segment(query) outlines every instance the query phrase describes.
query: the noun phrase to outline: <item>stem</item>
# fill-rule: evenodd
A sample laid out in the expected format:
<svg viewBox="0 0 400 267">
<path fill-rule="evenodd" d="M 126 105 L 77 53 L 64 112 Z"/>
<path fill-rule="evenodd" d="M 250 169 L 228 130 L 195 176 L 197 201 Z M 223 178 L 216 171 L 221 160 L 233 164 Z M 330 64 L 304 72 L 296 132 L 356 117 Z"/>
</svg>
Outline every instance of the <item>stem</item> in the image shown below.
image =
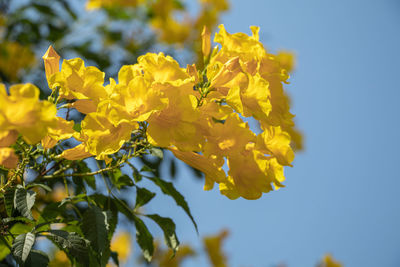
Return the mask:
<svg viewBox="0 0 400 267">
<path fill-rule="evenodd" d="M 123 160 L 122 162 L 114 166 L 107 167 L 103 169 L 101 169 L 97 171 L 85 173 L 67 173 L 59 174 L 59 172 L 58 171 L 51 175 L 42 176 L 44 177 L 42 178 L 50 179 L 50 178 L 69 177 L 78 177 L 87 176 L 91 176 L 103 173 L 104 172 L 112 170 L 119 167 L 120 166 L 124 163 L 125 163 Z M 62 168 L 65 170 L 71 167 L 69 165 L 68 168 Z M 60 170 L 62 170 L 61 168 Z"/>
</svg>

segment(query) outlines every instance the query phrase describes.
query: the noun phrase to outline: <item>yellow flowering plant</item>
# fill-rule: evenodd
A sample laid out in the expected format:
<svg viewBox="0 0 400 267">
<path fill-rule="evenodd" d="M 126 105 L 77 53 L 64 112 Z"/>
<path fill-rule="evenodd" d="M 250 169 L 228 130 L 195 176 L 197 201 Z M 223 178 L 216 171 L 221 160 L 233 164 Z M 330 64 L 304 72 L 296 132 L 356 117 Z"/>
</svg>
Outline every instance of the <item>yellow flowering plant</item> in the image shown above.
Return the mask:
<svg viewBox="0 0 400 267">
<path fill-rule="evenodd" d="M 175 59 L 162 53 L 148 53 L 139 57 L 136 64 L 121 66 L 117 80 L 111 79 L 105 84 L 105 73 L 93 66 L 87 66 L 81 58 L 64 59 L 61 65 L 57 52 L 50 46 L 43 57 L 48 85 L 52 92 L 46 101 L 39 100 L 39 90 L 33 84 L 18 84 L 10 87 L 0 86 L 0 188 L 4 217 L 1 226 L 1 248 L 9 252 L 17 263 L 28 267 L 37 262 L 46 267 L 50 259 L 47 255 L 32 248 L 38 238 L 45 237 L 63 251 L 73 265 L 105 266 L 110 260 L 118 265 L 116 250 L 118 237 L 111 243 L 120 213 L 136 227 L 136 238 L 145 259 L 151 261 L 154 251 L 153 237 L 142 218 L 147 218 L 155 222 L 163 231 L 167 246 L 175 253 L 179 245 L 173 220 L 156 214 L 145 214 L 142 207 L 157 195 L 141 184 L 143 179 L 152 182 L 181 207 L 197 227 L 188 205 L 181 193 L 176 190 L 173 184 L 158 177 L 152 168 L 145 165 L 139 166 L 136 160 L 150 154 L 162 158 L 164 150 L 169 150 L 177 158 L 205 174 L 204 190 L 210 190 L 217 183 L 221 193 L 229 198 L 258 199 L 265 193 L 284 186 L 284 166 L 291 166 L 294 156 L 291 133 L 296 131 L 283 85 L 288 78 L 287 62 L 282 63 L 280 57 L 269 53 L 259 41 L 258 27 L 251 27 L 252 36 L 242 33 L 229 34 L 222 25 L 213 40 L 221 45 L 211 49 L 211 36 L 207 28 L 203 29 L 202 40 L 203 63 L 182 68 Z M 217 255 L 212 246 L 219 246 L 214 239 L 204 239 L 212 261 L 217 266 L 222 266 L 223 257 Z M 40 197 L 44 191 L 52 191 L 57 183 L 64 184 L 65 194 L 51 199 Z M 131 206 L 131 201 L 117 196 L 119 191 L 136 189 L 135 205 Z M 253 129 L 248 123 L 249 118 L 259 123 L 260 130 Z M 106 192 L 99 190 L 97 179 L 102 179 Z M 129 253 L 118 248 L 123 259 Z M 120 171 L 125 166 L 131 169 L 128 173 Z M 72 113 L 81 114 L 72 118 Z"/>
</svg>

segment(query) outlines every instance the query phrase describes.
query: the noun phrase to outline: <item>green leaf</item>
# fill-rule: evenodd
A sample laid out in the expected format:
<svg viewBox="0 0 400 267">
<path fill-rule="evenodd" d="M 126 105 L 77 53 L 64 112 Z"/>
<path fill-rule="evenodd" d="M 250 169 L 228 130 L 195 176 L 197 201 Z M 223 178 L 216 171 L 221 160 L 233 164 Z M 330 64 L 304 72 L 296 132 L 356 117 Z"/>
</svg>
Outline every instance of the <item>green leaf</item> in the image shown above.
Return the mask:
<svg viewBox="0 0 400 267">
<path fill-rule="evenodd" d="M 150 262 L 152 258 L 154 251 L 153 241 L 153 237 L 144 223 L 141 219 L 136 216 L 134 216 L 134 221 L 136 229 L 136 238 L 138 243 L 142 250 L 144 258 L 148 261 Z"/>
<path fill-rule="evenodd" d="M 134 184 L 134 183 L 131 178 L 127 175 L 126 174 L 122 174 L 121 170 L 117 169 L 109 176 L 111 176 L 111 180 L 113 184 L 114 185 L 119 189 L 123 188 L 127 186 L 133 186 Z"/>
<path fill-rule="evenodd" d="M 170 196 L 175 200 L 176 204 L 182 208 L 184 210 L 191 220 L 195 228 L 197 233 L 198 233 L 198 228 L 196 223 L 192 215 L 191 214 L 189 207 L 185 199 L 182 194 L 179 193 L 175 188 L 172 183 L 163 180 L 157 177 L 150 177 L 146 176 L 146 178 L 147 178 L 156 184 L 161 189 L 163 193 Z"/>
<path fill-rule="evenodd" d="M 157 157 L 161 159 L 163 159 L 163 150 L 159 148 L 155 147 L 151 147 L 149 150 L 150 154 Z"/>
<path fill-rule="evenodd" d="M 20 222 L 33 223 L 35 222 L 25 217 L 19 216 L 15 217 L 10 217 L 2 219 L 1 218 L 1 223 L 6 224 L 10 223 L 11 222 Z"/>
<path fill-rule="evenodd" d="M 62 230 L 50 230 L 48 235 L 45 236 L 48 238 L 58 245 L 61 249 L 66 250 L 66 249 L 74 255 L 86 253 L 87 251 L 87 246 L 89 242 L 80 236 L 75 232 L 69 232 Z"/>
<path fill-rule="evenodd" d="M 80 122 L 76 122 L 73 127 L 73 130 L 77 131 L 75 132 L 80 132 L 81 130 L 81 123 Z"/>
<path fill-rule="evenodd" d="M 43 210 L 37 222 L 39 224 L 40 224 L 53 221 L 64 212 L 65 208 L 66 207 L 60 207 L 58 203 L 53 203 L 55 202 L 48 204 L 47 204 Z"/>
<path fill-rule="evenodd" d="M 96 190 L 96 183 L 95 176 L 91 175 L 92 176 L 74 177 L 73 176 L 73 181 L 78 184 L 78 183 L 82 183 L 83 180 L 89 187 L 90 187 L 94 190 Z M 84 161 L 80 161 L 77 165 L 77 172 L 82 173 L 90 173 L 92 170 L 88 167 L 86 162 Z"/>
<path fill-rule="evenodd" d="M 136 183 L 140 182 L 142 180 L 142 176 L 138 170 L 132 165 L 130 165 L 133 171 L 133 177 Z"/>
<path fill-rule="evenodd" d="M 179 241 L 176 234 L 176 226 L 172 219 L 168 218 L 162 217 L 156 214 L 151 214 L 146 216 L 156 222 L 162 230 L 164 234 L 165 241 L 168 247 L 172 249 L 175 253 L 177 250 L 179 245 Z"/>
<path fill-rule="evenodd" d="M 115 197 L 113 197 L 113 201 L 115 204 L 119 212 L 120 212 L 126 216 L 130 221 L 133 221 L 135 215 L 133 211 L 126 202 L 126 201 L 123 200 Z"/>
<path fill-rule="evenodd" d="M 21 214 L 23 216 L 29 219 L 33 220 L 31 209 L 33 207 L 35 200 L 36 193 L 31 191 L 27 191 L 26 189 L 21 186 L 22 187 L 17 187 L 15 194 L 14 201 L 14 206 Z"/>
<path fill-rule="evenodd" d="M 35 241 L 35 234 L 34 234 L 30 232 L 23 234 L 19 235 L 15 238 L 13 243 L 12 248 L 13 255 L 18 261 L 25 262 L 28 257 L 28 256 Z"/>
<path fill-rule="evenodd" d="M 152 199 L 154 198 L 156 194 L 150 191 L 145 188 L 142 188 L 137 186 L 136 189 L 136 194 L 137 192 L 136 198 L 135 209 L 140 207 L 146 204 Z"/>
<path fill-rule="evenodd" d="M 111 251 L 111 257 L 114 263 L 119 267 L 120 265 L 119 266 L 118 254 L 117 252 Z"/>
<path fill-rule="evenodd" d="M 90 242 L 91 247 L 97 252 L 100 253 L 104 252 L 108 244 L 108 237 L 107 233 L 109 228 L 107 217 L 107 213 L 102 211 L 99 207 L 94 206 L 90 206 L 84 214 L 81 228 L 85 236 Z"/>
<path fill-rule="evenodd" d="M 51 230 L 48 235 L 46 235 L 47 238 L 55 243 L 59 248 L 63 250 L 69 255 L 78 259 L 78 262 L 83 263 L 87 263 L 89 254 L 88 249 L 89 241 L 81 237 L 78 233 L 74 232 L 69 232 L 62 230 Z"/>
<path fill-rule="evenodd" d="M 141 168 L 140 172 L 153 172 L 156 170 L 154 169 L 153 169 L 150 167 L 146 165 L 145 165 Z"/>
<path fill-rule="evenodd" d="M 14 236 L 24 234 L 31 231 L 33 226 L 17 222 L 11 227 L 10 231 Z"/>
<path fill-rule="evenodd" d="M 174 159 L 172 158 L 170 161 L 170 176 L 173 178 L 175 178 L 176 174 L 176 164 Z"/>
<path fill-rule="evenodd" d="M 0 262 L 10 253 L 10 249 L 9 248 L 11 245 L 11 240 L 10 242 L 11 237 L 3 236 L 0 235 Z"/>
<path fill-rule="evenodd" d="M 47 267 L 49 263 L 49 258 L 47 254 L 42 251 L 38 250 L 31 250 L 31 251 L 26 261 L 24 266 L 41 267 Z"/>
<path fill-rule="evenodd" d="M 12 215 L 12 213 L 14 206 L 15 188 L 7 188 L 7 189 L 4 195 L 4 201 L 7 214 L 10 218 Z"/>
</svg>

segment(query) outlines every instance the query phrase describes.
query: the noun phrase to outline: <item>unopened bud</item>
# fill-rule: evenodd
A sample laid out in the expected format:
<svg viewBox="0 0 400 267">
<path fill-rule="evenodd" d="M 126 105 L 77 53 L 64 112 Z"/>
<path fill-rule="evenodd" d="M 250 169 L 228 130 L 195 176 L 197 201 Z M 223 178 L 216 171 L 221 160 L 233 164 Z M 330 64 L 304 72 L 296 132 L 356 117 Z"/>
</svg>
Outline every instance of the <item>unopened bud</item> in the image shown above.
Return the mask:
<svg viewBox="0 0 400 267">
<path fill-rule="evenodd" d="M 195 83 L 197 84 L 199 82 L 199 78 L 197 69 L 195 64 L 191 64 L 193 65 L 187 65 L 186 72 L 191 76 L 195 78 Z"/>
<path fill-rule="evenodd" d="M 201 35 L 202 39 L 202 52 L 204 57 L 208 57 L 211 51 L 211 34 L 209 30 L 205 25 L 204 27 Z"/>
<path fill-rule="evenodd" d="M 48 49 L 42 58 L 43 58 L 45 67 L 45 71 L 47 80 L 49 80 L 50 76 L 55 73 L 59 72 L 59 63 L 60 57 L 50 44 Z"/>
</svg>

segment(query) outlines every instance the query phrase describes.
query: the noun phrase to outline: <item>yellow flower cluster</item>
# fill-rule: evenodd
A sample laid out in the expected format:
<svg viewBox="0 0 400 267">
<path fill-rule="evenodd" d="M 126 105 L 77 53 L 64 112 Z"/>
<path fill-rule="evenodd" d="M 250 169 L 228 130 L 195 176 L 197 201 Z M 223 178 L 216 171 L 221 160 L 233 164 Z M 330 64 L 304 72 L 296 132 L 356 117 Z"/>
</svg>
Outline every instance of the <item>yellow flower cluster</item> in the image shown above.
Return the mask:
<svg viewBox="0 0 400 267">
<path fill-rule="evenodd" d="M 283 84 L 288 78 L 288 72 L 282 66 L 278 57 L 268 53 L 260 42 L 258 34 L 259 28 L 251 27 L 253 35 L 249 36 L 243 33 L 229 34 L 225 29 L 221 24 L 220 32 L 216 34 L 214 41 L 221 44 L 221 49 L 216 48 L 209 56 L 211 51 L 209 43 L 210 36 L 207 31 L 203 32 L 203 54 L 209 61 L 204 77 L 199 76 L 194 78 L 201 80 L 204 85 L 199 91 L 204 98 L 200 103 L 201 120 L 196 123 L 204 139 L 199 145 L 201 154 L 182 150 L 181 148 L 172 149 L 174 155 L 193 167 L 203 171 L 206 175 L 205 190 L 212 189 L 214 182 L 219 183 L 221 193 L 232 199 L 243 197 L 247 199 L 257 199 L 264 193 L 273 190 L 271 183 L 277 188 L 281 187 L 284 179 L 283 166 L 289 166 L 294 158 L 294 154 L 290 146 L 291 138 L 289 131 L 294 131 L 293 115 L 289 111 L 289 102 L 283 90 Z M 256 135 L 243 120 L 244 117 L 252 117 L 259 121 L 263 133 Z M 222 169 L 225 161 L 229 168 L 227 177 Z"/>
<path fill-rule="evenodd" d="M 17 140 L 18 134 L 21 134 L 25 141 L 30 144 L 38 143 L 47 133 L 50 128 L 56 125 L 56 106 L 47 101 L 39 101 L 39 89 L 32 84 L 19 84 L 10 87 L 10 95 L 8 95 L 4 85 L 0 83 L 0 165 L 10 169 L 17 167 L 18 159 L 13 150 L 10 146 Z"/>
<path fill-rule="evenodd" d="M 221 24 L 220 32 L 216 34 L 215 41 L 221 44 L 221 48 L 216 47 L 211 53 L 210 34 L 205 30 L 203 34 L 203 50 L 206 66 L 203 71 L 198 71 L 195 65 L 190 65 L 184 70 L 174 59 L 161 53 L 157 54 L 149 53 L 138 58 L 138 64 L 124 66 L 120 69 L 117 82 L 111 78 L 108 85 L 104 86 L 104 73 L 94 67 L 86 67 L 80 58 L 64 60 L 60 72 L 58 65 L 59 58 L 51 47 L 45 56 L 46 72 L 50 88 L 59 88 L 60 97 L 75 101 L 71 106 L 86 115 L 81 124 L 81 132 L 75 135 L 65 121 L 59 123 L 58 130 L 49 131 L 49 135 L 56 140 L 73 136 L 82 143 L 76 147 L 63 152 L 62 156 L 70 160 L 80 159 L 94 155 L 96 159 L 109 161 L 108 155 L 115 153 L 131 138 L 132 131 L 144 126 L 139 122 L 145 122 L 147 139 L 152 145 L 171 150 L 176 157 L 204 173 L 206 177 L 205 190 L 213 189 L 214 183 L 218 183 L 221 193 L 232 199 L 243 197 L 247 199 L 257 199 L 265 192 L 281 187 L 284 179 L 283 166 L 290 166 L 294 156 L 290 143 L 294 125 L 293 116 L 289 111 L 289 104 L 282 85 L 288 78 L 287 70 L 283 68 L 278 57 L 268 53 L 258 39 L 258 27 L 252 27 L 253 36 L 249 36 L 243 33 L 229 34 Z M 256 135 L 244 121 L 244 117 L 252 117 L 260 123 L 262 132 Z M 223 169 L 225 163 L 229 168 L 228 174 Z"/>
</svg>

